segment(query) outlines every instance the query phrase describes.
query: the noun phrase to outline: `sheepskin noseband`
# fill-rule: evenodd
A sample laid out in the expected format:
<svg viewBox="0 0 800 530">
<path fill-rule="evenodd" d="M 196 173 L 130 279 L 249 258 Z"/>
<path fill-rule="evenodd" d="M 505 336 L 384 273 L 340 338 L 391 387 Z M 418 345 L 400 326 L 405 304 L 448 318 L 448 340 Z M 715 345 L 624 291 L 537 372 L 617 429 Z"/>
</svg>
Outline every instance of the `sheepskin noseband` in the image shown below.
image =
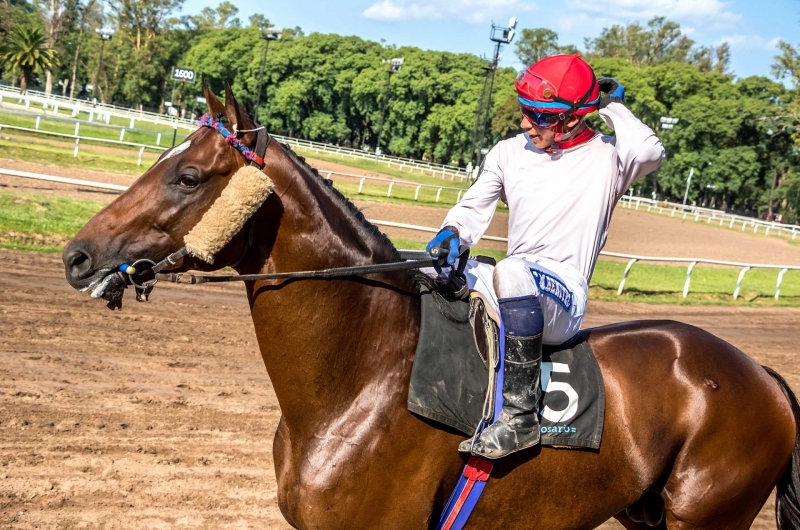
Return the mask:
<svg viewBox="0 0 800 530">
<path fill-rule="evenodd" d="M 235 173 L 219 197 L 205 213 L 199 223 L 185 236 L 184 241 L 189 254 L 213 265 L 213 258 L 242 228 L 247 221 L 265 201 L 273 190 L 274 185 L 271 179 L 258 168 L 251 166 L 244 166 Z"/>
</svg>

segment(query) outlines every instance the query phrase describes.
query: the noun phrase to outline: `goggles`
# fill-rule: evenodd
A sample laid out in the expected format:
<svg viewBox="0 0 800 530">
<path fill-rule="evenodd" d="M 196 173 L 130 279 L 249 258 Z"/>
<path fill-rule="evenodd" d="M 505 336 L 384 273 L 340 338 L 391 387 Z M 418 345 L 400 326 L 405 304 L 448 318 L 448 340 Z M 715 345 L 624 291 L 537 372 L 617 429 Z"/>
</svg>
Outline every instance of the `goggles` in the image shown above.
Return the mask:
<svg viewBox="0 0 800 530">
<path fill-rule="evenodd" d="M 531 123 L 540 128 L 553 128 L 558 122 L 561 114 L 544 113 L 521 106 L 520 105 L 521 112 Z"/>
</svg>

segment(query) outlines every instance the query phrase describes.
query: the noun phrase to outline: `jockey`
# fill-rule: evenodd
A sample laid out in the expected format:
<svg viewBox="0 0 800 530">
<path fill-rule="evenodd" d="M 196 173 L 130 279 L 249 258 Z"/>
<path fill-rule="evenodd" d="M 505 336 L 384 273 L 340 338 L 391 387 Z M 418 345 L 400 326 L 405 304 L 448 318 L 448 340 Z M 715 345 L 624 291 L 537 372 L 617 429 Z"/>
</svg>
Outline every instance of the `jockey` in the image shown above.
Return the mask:
<svg viewBox="0 0 800 530">
<path fill-rule="evenodd" d="M 467 439 L 458 449 L 494 460 L 540 443 L 539 410 L 542 344 L 559 345 L 578 334 L 585 313 L 588 285 L 599 253 L 606 241 L 609 222 L 616 203 L 634 181 L 657 169 L 666 154 L 656 135 L 624 106 L 624 89 L 615 79 L 603 78 L 598 81 L 591 67 L 577 54 L 546 57 L 519 74 L 515 83 L 522 114 L 521 127 L 525 132 L 495 145 L 486 156 L 478 178 L 457 205 L 448 212 L 440 231 L 428 245 L 427 250 L 437 247 L 446 254 L 446 264 L 454 265 L 460 244 L 473 246 L 480 240 L 492 220 L 498 198 L 509 204 L 508 257 L 497 264 L 483 283 L 492 285 L 505 332 L 503 407 L 498 420 L 484 430 L 473 444 Z M 604 122 L 616 132 L 613 138 L 588 129 L 585 117 L 597 109 Z M 477 265 L 472 275 L 480 276 L 478 268 L 489 266 Z"/>
</svg>

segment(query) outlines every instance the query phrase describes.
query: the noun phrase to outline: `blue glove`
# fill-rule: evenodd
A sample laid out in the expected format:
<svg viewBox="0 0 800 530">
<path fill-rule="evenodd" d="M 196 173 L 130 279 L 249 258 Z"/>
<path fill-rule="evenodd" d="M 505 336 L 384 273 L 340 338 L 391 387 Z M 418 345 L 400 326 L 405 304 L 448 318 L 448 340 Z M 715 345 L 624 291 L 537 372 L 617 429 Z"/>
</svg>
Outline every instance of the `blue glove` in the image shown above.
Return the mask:
<svg viewBox="0 0 800 530">
<path fill-rule="evenodd" d="M 446 226 L 427 244 L 426 251 L 436 260 L 438 265 L 444 265 L 445 263 L 450 266 L 454 266 L 459 254 L 460 241 L 457 228 L 450 226 Z"/>
<path fill-rule="evenodd" d="M 624 103 L 624 99 L 625 89 L 618 81 L 612 78 L 602 78 L 598 80 L 599 90 L 607 95 L 600 98 L 599 108 L 605 108 L 609 103 L 614 102 Z"/>
</svg>

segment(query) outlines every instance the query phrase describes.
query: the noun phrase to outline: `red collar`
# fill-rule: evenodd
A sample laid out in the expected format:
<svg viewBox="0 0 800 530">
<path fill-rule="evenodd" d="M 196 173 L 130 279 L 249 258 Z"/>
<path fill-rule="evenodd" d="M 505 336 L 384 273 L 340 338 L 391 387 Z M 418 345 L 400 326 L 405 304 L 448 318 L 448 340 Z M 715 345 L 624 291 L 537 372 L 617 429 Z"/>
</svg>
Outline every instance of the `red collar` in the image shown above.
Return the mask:
<svg viewBox="0 0 800 530">
<path fill-rule="evenodd" d="M 571 139 L 567 141 L 554 143 L 551 147 L 545 150 L 545 151 L 550 153 L 571 148 L 588 142 L 594 136 L 595 132 L 587 127 L 586 129 Z"/>
</svg>

